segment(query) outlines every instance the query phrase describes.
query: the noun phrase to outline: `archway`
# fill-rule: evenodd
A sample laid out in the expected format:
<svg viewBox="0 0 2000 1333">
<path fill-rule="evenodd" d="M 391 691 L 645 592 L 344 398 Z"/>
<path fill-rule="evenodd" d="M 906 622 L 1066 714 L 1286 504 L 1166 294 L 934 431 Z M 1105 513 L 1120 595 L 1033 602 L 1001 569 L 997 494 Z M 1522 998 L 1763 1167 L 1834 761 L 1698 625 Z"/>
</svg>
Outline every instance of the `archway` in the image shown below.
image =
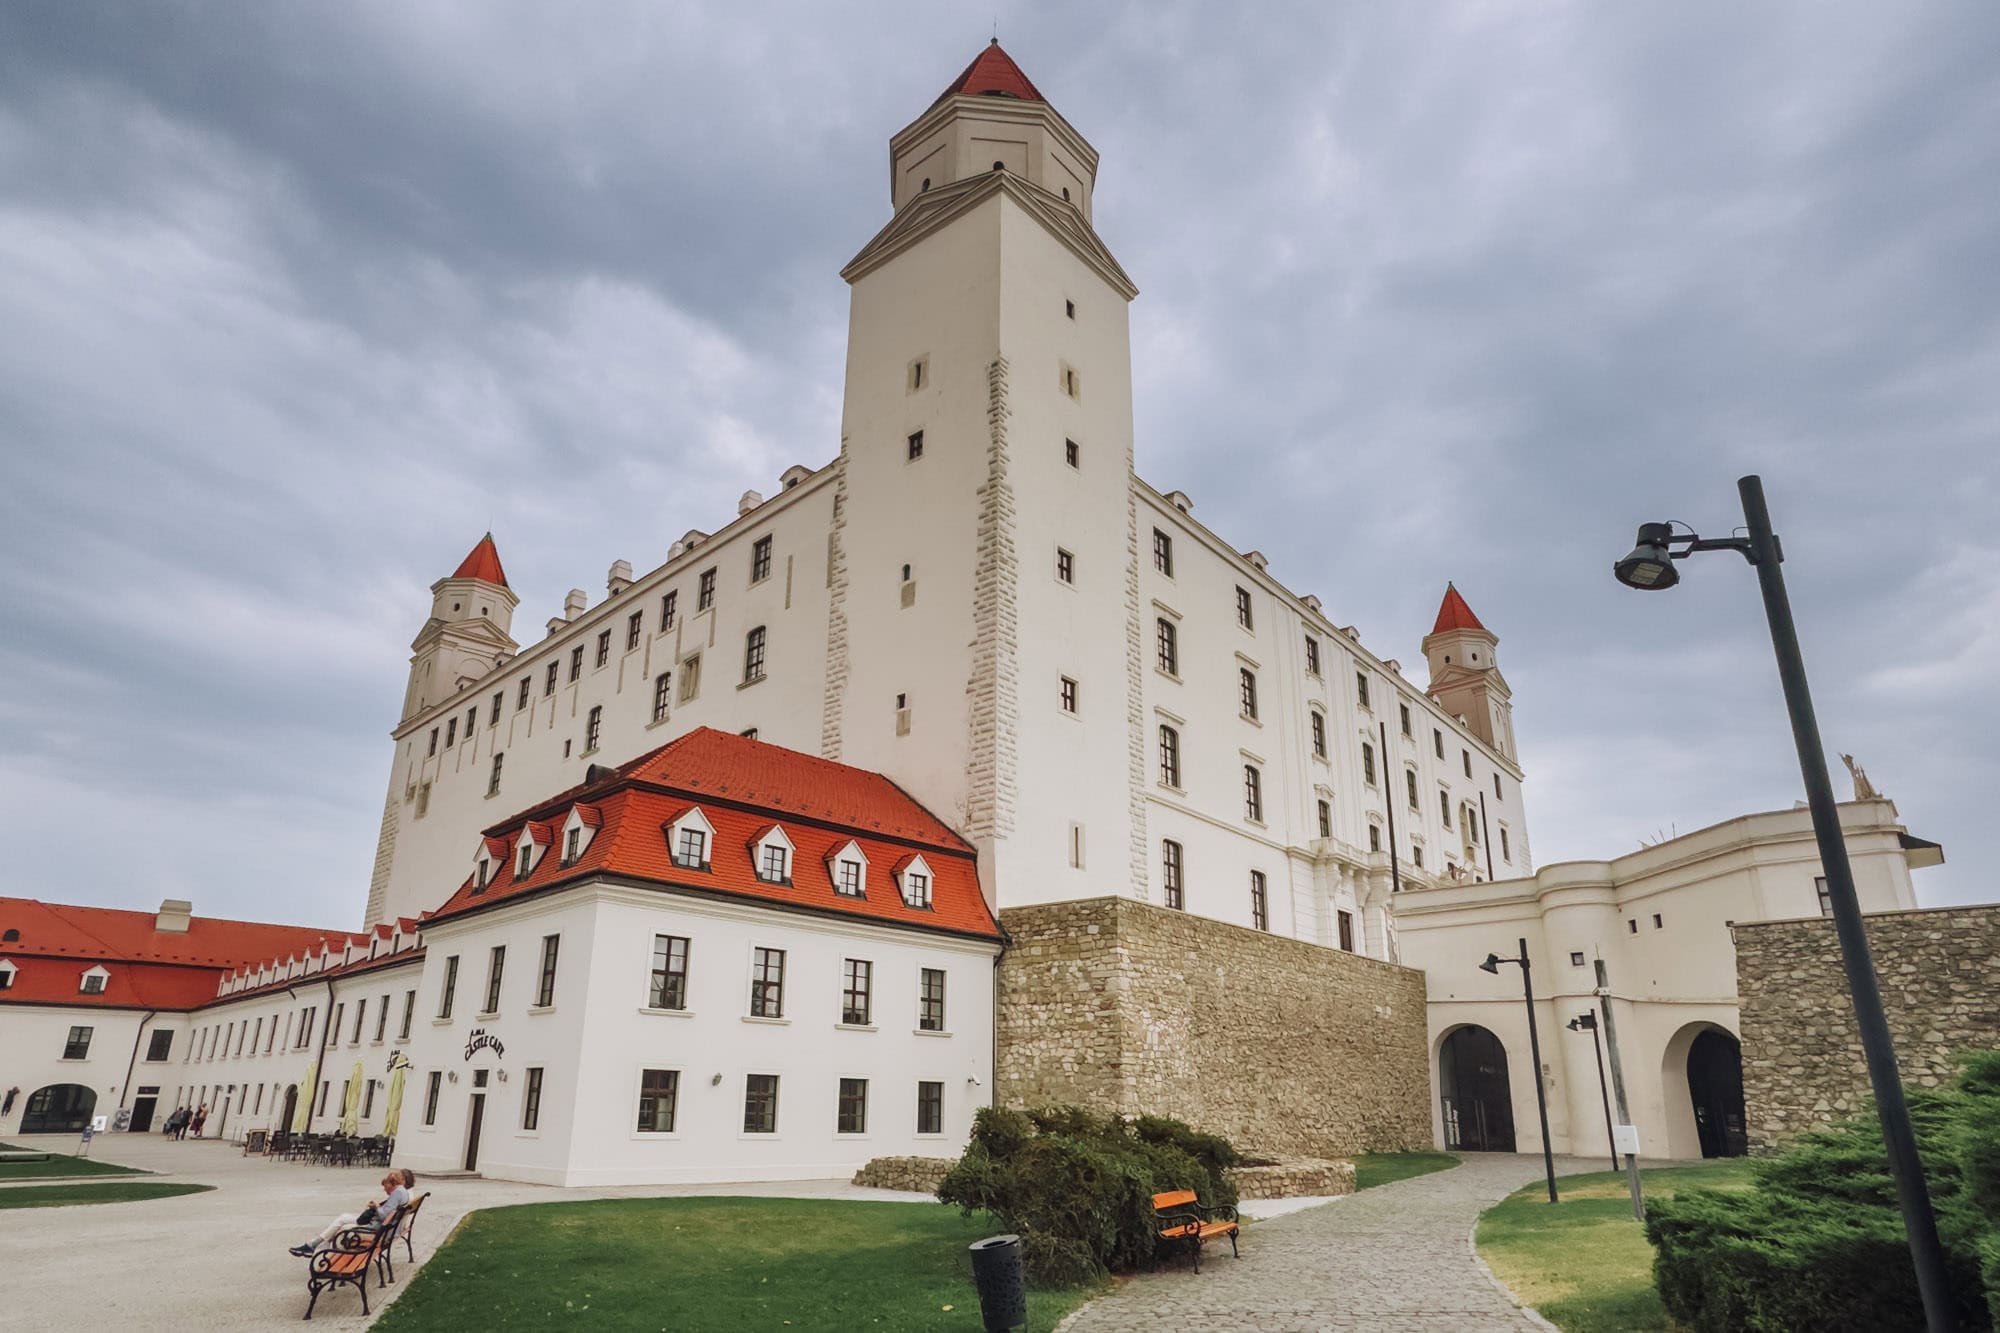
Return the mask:
<svg viewBox="0 0 2000 1333">
<path fill-rule="evenodd" d="M 1440 1044 L 1438 1059 L 1439 1080 L 1446 1148 L 1461 1151 L 1513 1152 L 1516 1148 L 1507 1058 L 1504 1046 L 1490 1030 L 1472 1024 L 1452 1030 Z"/>
<path fill-rule="evenodd" d="M 1740 1043 L 1734 1036 L 1716 1027 L 1701 1032 L 1690 1045 L 1687 1061 L 1687 1079 L 1701 1154 L 1703 1158 L 1743 1156 L 1748 1150 Z"/>
<path fill-rule="evenodd" d="M 20 1127 L 20 1133 L 79 1133 L 90 1123 L 97 1095 L 93 1089 L 79 1085 L 62 1084 L 45 1086 L 31 1094 L 25 1106 Z"/>
</svg>

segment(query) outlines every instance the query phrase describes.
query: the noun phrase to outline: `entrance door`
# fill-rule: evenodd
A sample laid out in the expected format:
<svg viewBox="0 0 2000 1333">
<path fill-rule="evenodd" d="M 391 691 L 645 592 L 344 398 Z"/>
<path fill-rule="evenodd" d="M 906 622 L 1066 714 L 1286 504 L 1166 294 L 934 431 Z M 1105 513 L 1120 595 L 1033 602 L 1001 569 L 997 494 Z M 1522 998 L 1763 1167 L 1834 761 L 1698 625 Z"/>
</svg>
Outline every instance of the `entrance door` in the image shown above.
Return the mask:
<svg viewBox="0 0 2000 1333">
<path fill-rule="evenodd" d="M 1498 1037 L 1483 1027 L 1467 1026 L 1450 1033 L 1440 1047 L 1439 1076 L 1446 1145 L 1452 1150 L 1504 1152 L 1516 1151 L 1506 1052 Z"/>
<path fill-rule="evenodd" d="M 476 1092 L 471 1095 L 464 1168 L 468 1172 L 476 1170 L 485 1099 L 485 1093 Z"/>
<path fill-rule="evenodd" d="M 24 1108 L 20 1129 L 23 1134 L 44 1132 L 80 1133 L 91 1120 L 96 1098 L 95 1090 L 80 1085 L 64 1084 L 45 1086 L 31 1094 Z"/>
<path fill-rule="evenodd" d="M 1725 1031 L 1710 1028 L 1696 1037 L 1689 1050 L 1687 1076 L 1701 1151 L 1703 1158 L 1743 1156 L 1747 1151 L 1747 1134 L 1739 1041 Z"/>
<path fill-rule="evenodd" d="M 284 1101 L 284 1110 L 283 1119 L 279 1128 L 288 1132 L 292 1131 L 297 1107 L 298 1091 L 297 1085 L 290 1085 L 287 1089 Z"/>
<path fill-rule="evenodd" d="M 135 1097 L 129 1127 L 131 1132 L 144 1133 L 150 1130 L 155 1111 L 157 1099 L 157 1088 L 144 1090 L 142 1095 Z"/>
</svg>

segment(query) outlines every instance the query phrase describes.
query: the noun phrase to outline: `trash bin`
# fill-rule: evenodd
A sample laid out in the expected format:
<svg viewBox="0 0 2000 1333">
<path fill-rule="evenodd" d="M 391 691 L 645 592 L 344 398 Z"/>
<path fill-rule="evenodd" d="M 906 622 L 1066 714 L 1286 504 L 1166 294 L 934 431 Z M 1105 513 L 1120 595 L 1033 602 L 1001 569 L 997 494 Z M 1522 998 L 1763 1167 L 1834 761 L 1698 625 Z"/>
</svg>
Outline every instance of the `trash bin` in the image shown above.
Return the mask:
<svg viewBox="0 0 2000 1333">
<path fill-rule="evenodd" d="M 1020 1236 L 1009 1234 L 985 1238 L 970 1245 L 974 1281 L 981 1306 L 984 1328 L 990 1333 L 1002 1333 L 1025 1324 L 1027 1316 Z"/>
</svg>

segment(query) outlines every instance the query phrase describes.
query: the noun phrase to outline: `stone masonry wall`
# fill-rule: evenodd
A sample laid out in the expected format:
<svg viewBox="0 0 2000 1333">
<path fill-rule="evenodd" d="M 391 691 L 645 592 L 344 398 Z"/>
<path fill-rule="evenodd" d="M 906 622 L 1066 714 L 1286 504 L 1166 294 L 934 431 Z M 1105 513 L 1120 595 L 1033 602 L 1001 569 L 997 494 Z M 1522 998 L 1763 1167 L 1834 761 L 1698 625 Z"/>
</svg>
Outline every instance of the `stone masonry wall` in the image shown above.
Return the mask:
<svg viewBox="0 0 2000 1333">
<path fill-rule="evenodd" d="M 998 1095 L 1010 1107 L 1073 1103 L 1109 1113 L 1167 1115 L 1230 1138 L 1245 1151 L 1275 1157 L 1340 1157 L 1371 1150 L 1428 1147 L 1431 1138 L 1424 979 L 1421 972 L 1124 898 L 1107 898 L 1007 909 L 1001 919 L 1012 940 L 1000 965 Z"/>
<path fill-rule="evenodd" d="M 1771 1152 L 1798 1133 L 1831 1124 L 1868 1106 L 1872 1095 L 1831 919 L 1736 924 L 1735 933 L 1747 1124 L 1752 1152 Z M 2000 904 L 1973 907 L 1870 914 L 1865 924 L 1901 1073 L 1908 1086 L 1936 1086 L 1950 1079 L 1958 1051 L 2000 1048 Z"/>
</svg>

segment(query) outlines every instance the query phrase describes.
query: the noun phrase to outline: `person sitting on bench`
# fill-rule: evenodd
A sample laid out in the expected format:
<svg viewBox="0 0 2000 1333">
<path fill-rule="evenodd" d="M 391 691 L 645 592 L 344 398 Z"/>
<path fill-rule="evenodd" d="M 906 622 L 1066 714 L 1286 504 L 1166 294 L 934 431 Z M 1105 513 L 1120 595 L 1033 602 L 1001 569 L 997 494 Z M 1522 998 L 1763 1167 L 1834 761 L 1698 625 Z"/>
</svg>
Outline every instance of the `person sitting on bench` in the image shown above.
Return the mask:
<svg viewBox="0 0 2000 1333">
<path fill-rule="evenodd" d="M 414 1174 L 405 1169 L 392 1169 L 378 1182 L 385 1192 L 383 1199 L 370 1202 L 359 1214 L 342 1214 L 314 1238 L 291 1248 L 290 1253 L 300 1257 L 308 1257 L 329 1244 L 340 1231 L 359 1225 L 372 1225 L 384 1222 L 410 1202 L 409 1186 L 414 1184 Z"/>
</svg>

